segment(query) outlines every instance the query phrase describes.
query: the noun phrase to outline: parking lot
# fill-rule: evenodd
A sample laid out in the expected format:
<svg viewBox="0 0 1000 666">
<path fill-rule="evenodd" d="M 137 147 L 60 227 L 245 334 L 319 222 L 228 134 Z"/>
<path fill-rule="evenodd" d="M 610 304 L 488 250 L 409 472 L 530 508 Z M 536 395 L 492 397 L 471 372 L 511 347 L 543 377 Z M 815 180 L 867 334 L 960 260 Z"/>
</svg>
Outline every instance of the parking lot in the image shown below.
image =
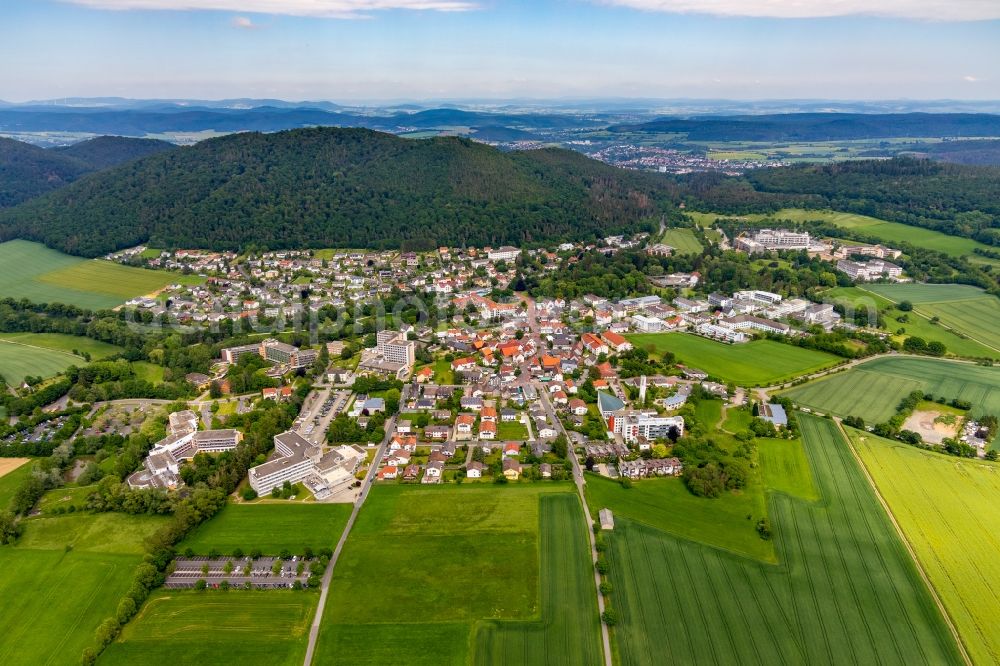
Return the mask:
<svg viewBox="0 0 1000 666">
<path fill-rule="evenodd" d="M 199 580 L 204 580 L 209 587 L 216 587 L 224 581 L 233 586 L 245 586 L 248 582 L 253 588 L 262 589 L 291 588 L 297 580 L 305 586 L 310 575 L 310 565 L 312 561 L 297 557 L 288 560 L 272 557 L 260 557 L 253 560 L 249 557 L 239 558 L 226 557 L 222 558 L 193 557 L 191 558 L 178 558 L 175 563 L 175 570 L 167 578 L 163 586 L 174 589 L 193 588 Z"/>
</svg>

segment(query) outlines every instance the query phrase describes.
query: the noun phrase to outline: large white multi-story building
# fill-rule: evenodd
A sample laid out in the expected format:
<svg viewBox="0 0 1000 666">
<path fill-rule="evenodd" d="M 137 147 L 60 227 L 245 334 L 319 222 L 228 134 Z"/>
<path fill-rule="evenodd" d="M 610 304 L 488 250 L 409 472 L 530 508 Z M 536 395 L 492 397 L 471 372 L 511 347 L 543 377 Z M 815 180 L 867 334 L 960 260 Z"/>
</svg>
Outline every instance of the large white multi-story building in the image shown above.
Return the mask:
<svg viewBox="0 0 1000 666">
<path fill-rule="evenodd" d="M 175 488 L 181 484 L 180 473 L 181 462 L 192 459 L 199 453 L 218 453 L 235 449 L 244 437 L 240 431 L 232 429 L 197 431 L 198 418 L 190 409 L 170 414 L 168 425 L 169 434 L 151 448 L 144 462 L 144 468 L 128 477 L 127 482 L 132 489 L 153 488 Z"/>
<path fill-rule="evenodd" d="M 767 333 L 775 333 L 784 335 L 791 332 L 791 327 L 786 324 L 750 315 L 739 315 L 729 318 L 723 318 L 719 320 L 719 325 L 737 330 L 758 330 Z"/>
<path fill-rule="evenodd" d="M 400 332 L 384 330 L 378 332 L 376 335 L 377 344 L 376 348 L 377 352 L 383 356 L 385 360 L 396 363 L 401 363 L 412 366 L 415 362 L 415 342 L 406 340 L 406 335 Z"/>
<path fill-rule="evenodd" d="M 786 230 L 761 229 L 751 234 L 741 236 L 736 239 L 736 248 L 750 253 L 772 251 L 809 249 L 813 246 L 808 232 L 797 232 Z"/>
<path fill-rule="evenodd" d="M 301 350 L 297 347 L 274 339 L 267 339 L 258 344 L 245 345 L 223 349 L 221 355 L 223 360 L 232 364 L 236 363 L 240 357 L 251 353 L 256 354 L 269 361 L 294 368 L 306 367 L 314 363 L 319 353 L 315 350 L 307 349 Z"/>
<path fill-rule="evenodd" d="M 869 281 L 879 279 L 885 277 L 893 278 L 898 277 L 902 274 L 902 268 L 892 263 L 879 259 L 866 262 L 857 262 L 849 260 L 840 260 L 837 264 L 837 269 L 845 273 L 852 279 L 858 281 Z"/>
<path fill-rule="evenodd" d="M 274 437 L 275 453 L 271 460 L 249 470 L 249 480 L 252 488 L 260 495 L 268 493 L 287 482 L 291 484 L 302 482 L 307 486 L 317 499 L 324 499 L 332 494 L 348 487 L 355 481 L 354 474 L 365 455 L 364 451 L 355 446 L 341 446 L 324 453 L 320 447 L 313 444 L 294 431 L 287 431 Z"/>
<path fill-rule="evenodd" d="M 680 416 L 659 416 L 655 411 L 628 409 L 623 401 L 611 394 L 598 391 L 598 409 L 607 426 L 609 433 L 620 434 L 624 442 L 629 444 L 638 443 L 641 448 L 647 448 L 649 442 L 658 439 L 665 439 L 672 436 L 681 437 L 684 432 L 684 419 Z"/>
<path fill-rule="evenodd" d="M 520 249 L 512 246 L 501 246 L 503 247 L 489 250 L 487 254 L 488 258 L 492 261 L 509 261 L 517 259 L 521 251 Z"/>
</svg>

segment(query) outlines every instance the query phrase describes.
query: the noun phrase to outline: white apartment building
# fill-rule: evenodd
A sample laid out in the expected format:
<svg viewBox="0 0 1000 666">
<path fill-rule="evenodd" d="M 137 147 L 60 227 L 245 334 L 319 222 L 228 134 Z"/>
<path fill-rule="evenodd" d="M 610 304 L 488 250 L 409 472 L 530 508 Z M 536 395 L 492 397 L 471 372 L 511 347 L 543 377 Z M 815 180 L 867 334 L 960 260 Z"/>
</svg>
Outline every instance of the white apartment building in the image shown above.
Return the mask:
<svg viewBox="0 0 1000 666">
<path fill-rule="evenodd" d="M 714 339 L 730 343 L 740 343 L 745 342 L 749 339 L 747 335 L 735 329 L 710 323 L 702 323 L 697 326 L 695 330 L 700 335 Z"/>
<path fill-rule="evenodd" d="M 274 436 L 275 457 L 263 464 L 249 469 L 249 481 L 254 490 L 262 496 L 287 481 L 292 484 L 304 482 L 319 500 L 355 482 L 354 473 L 364 457 L 364 452 L 356 447 L 342 446 L 324 454 L 319 446 L 314 445 L 293 430 Z"/>
<path fill-rule="evenodd" d="M 768 333 L 775 333 L 784 335 L 791 332 L 791 327 L 786 324 L 748 315 L 739 315 L 731 318 L 723 318 L 719 320 L 719 325 L 737 330 L 757 330 Z"/>
<path fill-rule="evenodd" d="M 394 363 L 401 363 L 409 366 L 415 364 L 415 342 L 407 340 L 404 333 L 393 331 L 384 330 L 378 332 L 376 336 L 377 342 L 376 350 L 385 360 Z"/>
<path fill-rule="evenodd" d="M 843 259 L 838 261 L 837 265 L 837 269 L 845 273 L 852 279 L 856 281 L 867 281 L 876 280 L 885 277 L 893 278 L 898 277 L 902 274 L 902 268 L 889 262 L 879 259 L 866 262 L 859 262 Z"/>
<path fill-rule="evenodd" d="M 492 261 L 511 261 L 517 259 L 521 251 L 520 249 L 512 246 L 503 246 L 499 248 L 488 250 L 487 257 Z"/>
<path fill-rule="evenodd" d="M 809 249 L 812 245 L 810 235 L 806 232 L 797 232 L 785 230 L 760 229 L 748 235 L 739 236 L 736 240 L 736 248 L 750 253 L 777 250 L 796 250 Z"/>
</svg>

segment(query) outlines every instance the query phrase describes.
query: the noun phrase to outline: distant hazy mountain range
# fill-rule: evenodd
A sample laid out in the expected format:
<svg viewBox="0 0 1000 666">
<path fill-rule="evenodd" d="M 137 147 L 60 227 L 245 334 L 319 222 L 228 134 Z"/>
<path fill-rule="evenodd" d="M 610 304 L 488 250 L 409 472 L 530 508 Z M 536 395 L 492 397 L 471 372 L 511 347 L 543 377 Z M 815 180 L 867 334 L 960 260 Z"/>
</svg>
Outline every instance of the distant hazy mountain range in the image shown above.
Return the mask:
<svg viewBox="0 0 1000 666">
<path fill-rule="evenodd" d="M 706 136 L 710 140 L 754 140 L 758 137 L 795 137 L 867 138 L 883 136 L 1000 136 L 996 129 L 1000 116 L 982 116 L 989 113 L 1000 113 L 1000 102 L 836 102 L 787 100 L 748 102 L 717 100 L 587 100 L 540 102 L 531 100 L 427 107 L 414 104 L 385 105 L 376 107 L 345 106 L 329 102 L 289 102 L 268 99 L 198 100 L 132 100 L 117 98 L 69 99 L 0 105 L 0 133 L 71 132 L 133 136 L 213 130 L 218 132 L 273 131 L 310 126 L 360 127 L 398 133 L 413 130 L 445 128 L 472 128 L 486 136 L 500 136 L 499 140 L 536 139 L 560 130 L 613 127 L 618 131 L 687 132 L 692 139 Z M 515 130 L 526 134 L 504 134 L 500 129 Z"/>
</svg>

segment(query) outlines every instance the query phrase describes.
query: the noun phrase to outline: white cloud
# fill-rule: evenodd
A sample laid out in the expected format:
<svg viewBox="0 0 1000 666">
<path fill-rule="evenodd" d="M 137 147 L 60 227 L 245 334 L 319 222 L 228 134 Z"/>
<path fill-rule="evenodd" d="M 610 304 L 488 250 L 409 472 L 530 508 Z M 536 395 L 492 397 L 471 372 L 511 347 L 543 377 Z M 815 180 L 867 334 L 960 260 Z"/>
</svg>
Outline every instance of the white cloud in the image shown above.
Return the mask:
<svg viewBox="0 0 1000 666">
<path fill-rule="evenodd" d="M 368 12 L 397 9 L 446 12 L 467 11 L 479 8 L 473 0 L 62 0 L 66 2 L 96 9 L 111 10 L 176 10 L 187 11 L 208 10 L 324 18 L 361 18 L 369 16 Z"/>
<path fill-rule="evenodd" d="M 963 80 L 967 82 L 974 83 L 978 81 L 978 80 L 975 76 L 969 75 L 964 75 Z"/>
<path fill-rule="evenodd" d="M 996 0 L 774 0 L 773 0 L 592 0 L 599 3 L 648 11 L 693 14 L 705 14 L 729 17 L 794 18 L 824 18 L 855 15 L 941 21 L 975 21 L 1000 19 L 1000 3 Z"/>
<path fill-rule="evenodd" d="M 248 17 L 242 16 L 237 16 L 232 19 L 232 26 L 236 28 L 249 30 L 257 28 L 258 26 L 254 24 L 252 20 Z"/>
</svg>

